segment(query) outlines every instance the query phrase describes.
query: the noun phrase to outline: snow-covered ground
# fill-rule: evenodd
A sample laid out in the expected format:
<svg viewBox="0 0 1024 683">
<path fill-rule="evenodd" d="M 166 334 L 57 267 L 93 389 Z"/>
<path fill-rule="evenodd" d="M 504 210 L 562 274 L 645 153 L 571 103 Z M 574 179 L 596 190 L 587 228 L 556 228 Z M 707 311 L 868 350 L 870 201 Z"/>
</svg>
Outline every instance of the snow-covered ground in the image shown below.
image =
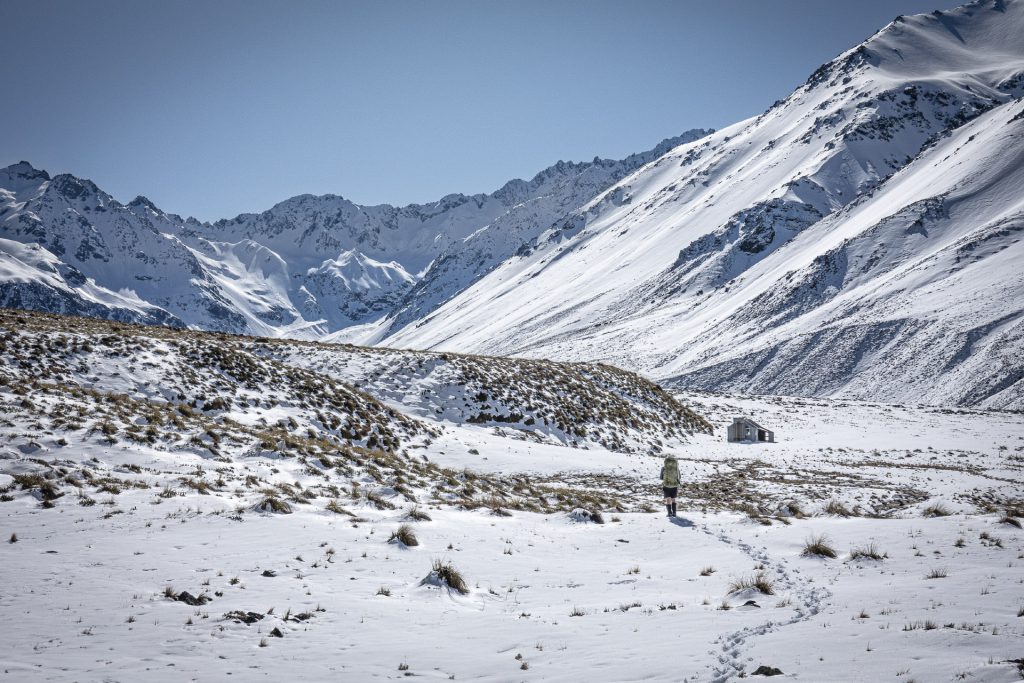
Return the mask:
<svg viewBox="0 0 1024 683">
<path fill-rule="evenodd" d="M 527 438 L 508 424 L 474 424 L 430 411 L 434 396 L 393 390 L 395 378 L 422 359 L 405 353 L 307 346 L 305 368 L 324 366 L 330 353 L 351 354 L 361 391 L 380 394 L 395 414 L 367 405 L 362 416 L 385 421 L 411 459 L 346 457 L 340 441 L 325 465 L 304 442 L 282 443 L 307 429 L 329 434 L 290 391 L 306 374 L 256 388 L 279 403 L 272 414 L 235 396 L 233 410 L 250 423 L 235 427 L 230 412 L 179 409 L 178 442 L 161 431 L 150 443 L 117 420 L 117 410 L 137 411 L 137 427 L 160 424 L 160 392 L 145 393 L 146 383 L 175 367 L 176 354 L 193 359 L 206 402 L 233 394 L 208 359 L 190 356 L 189 333 L 153 330 L 158 351 L 132 356 L 126 335 L 68 320 L 36 342 L 38 319 L 32 316 L 15 335 L 4 335 L 0 461 L 0 611 L 8 628 L 0 642 L 0 680 L 375 680 L 413 676 L 430 680 L 530 681 L 735 680 L 764 666 L 779 668 L 785 681 L 1017 681 L 1024 640 L 1024 531 L 1002 518 L 1007 508 L 1023 514 L 1024 417 L 1019 413 L 792 398 L 686 394 L 677 399 L 712 422 L 715 434 L 685 434 L 665 449 L 679 456 L 684 477 L 678 520 L 659 510 L 658 455 L 609 451 L 596 443 Z M 529 500 L 522 485 L 543 487 L 539 500 L 564 491 L 566 500 L 539 513 L 489 503 L 467 510 L 466 489 Z M 776 444 L 726 444 L 725 426 L 743 414 L 776 431 Z M 270 414 L 298 425 L 273 450 L 245 444 Z M 40 356 L 96 393 L 60 393 L 34 363 Z M 452 564 L 467 580 L 466 595 L 426 582 L 435 561 Z M 206 335 L 199 341 L 235 350 L 217 361 L 238 371 L 247 340 Z M 824 534 L 836 558 L 803 556 L 806 540 Z M 291 514 L 256 511 L 255 506 L 275 495 L 287 501 Z M 412 548 L 387 541 L 406 522 L 419 542 Z M 594 490 L 604 492 L 603 504 L 579 503 L 604 523 L 571 509 Z M 730 585 L 761 574 L 772 594 Z M 389 375 L 369 360 L 390 355 L 400 371 Z M 456 479 L 462 498 L 442 493 L 438 477 Z M 882 560 L 850 556 L 872 545 Z M 72 355 L 50 352 L 63 334 Z M 414 507 L 431 519 L 410 519 Z M 415 469 L 423 459 L 440 469 Z M 281 343 L 272 355 L 289 356 Z"/>
</svg>

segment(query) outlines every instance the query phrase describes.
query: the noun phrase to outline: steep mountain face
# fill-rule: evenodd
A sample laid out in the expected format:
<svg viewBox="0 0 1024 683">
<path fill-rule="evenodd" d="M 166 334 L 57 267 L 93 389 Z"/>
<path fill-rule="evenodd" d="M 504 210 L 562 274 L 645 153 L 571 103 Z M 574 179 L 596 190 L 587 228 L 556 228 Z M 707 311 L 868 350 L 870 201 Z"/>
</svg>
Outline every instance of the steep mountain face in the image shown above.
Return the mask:
<svg viewBox="0 0 1024 683">
<path fill-rule="evenodd" d="M 1024 216 L 1024 1 L 984 0 L 950 11 L 897 19 L 869 39 L 818 69 L 803 86 L 760 116 L 675 149 L 611 187 L 425 319 L 390 335 L 389 345 L 523 355 L 606 360 L 685 387 L 1024 408 L 1024 280 L 1020 237 Z"/>
<path fill-rule="evenodd" d="M 52 177 L 24 162 L 0 170 L 0 257 L 3 263 L 0 303 L 22 307 L 260 335 L 314 338 L 360 324 L 385 320 L 400 311 L 403 320 L 420 317 L 490 270 L 532 238 L 635 169 L 676 146 L 707 134 L 701 129 L 665 141 L 653 150 L 617 161 L 597 159 L 587 163 L 558 163 L 528 181 L 513 180 L 491 195 L 450 195 L 432 204 L 402 207 L 357 205 L 339 196 L 300 196 L 282 202 L 266 212 L 208 224 L 165 213 L 142 196 L 122 205 L 90 182 L 67 175 Z"/>
<path fill-rule="evenodd" d="M 621 161 L 594 159 L 592 163 L 576 164 L 559 163 L 543 172 L 529 182 L 511 181 L 497 193 L 513 208 L 496 218 L 493 222 L 443 251 L 413 288 L 405 295 L 399 306 L 376 335 L 378 339 L 395 330 L 424 317 L 520 251 L 525 249 L 543 232 L 573 218 L 572 213 L 610 185 L 610 180 L 617 181 L 638 168 L 660 157 L 675 147 L 703 137 L 713 131 L 697 130 L 664 141 L 650 151 L 630 156 Z"/>
</svg>

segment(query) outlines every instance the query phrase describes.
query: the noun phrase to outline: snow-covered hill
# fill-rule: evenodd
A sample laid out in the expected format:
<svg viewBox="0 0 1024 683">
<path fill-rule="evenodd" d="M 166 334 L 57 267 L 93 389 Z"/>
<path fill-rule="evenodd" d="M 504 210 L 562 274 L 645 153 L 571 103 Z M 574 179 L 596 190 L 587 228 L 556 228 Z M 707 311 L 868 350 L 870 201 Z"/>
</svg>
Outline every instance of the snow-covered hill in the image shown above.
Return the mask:
<svg viewBox="0 0 1024 683">
<path fill-rule="evenodd" d="M 608 361 L 684 387 L 1024 408 L 1024 402 L 1024 126 L 1024 1 L 980 0 L 951 11 L 898 18 L 872 37 L 814 72 L 803 86 L 760 116 L 679 147 L 613 186 L 432 314 L 390 335 L 387 345 Z"/>
<path fill-rule="evenodd" d="M 1024 429 L 1022 415 L 1001 411 L 898 406 L 818 399 L 692 395 L 668 396 L 640 378 L 602 367 L 356 347 L 228 335 L 0 309 L 0 613 L 14 625 L 0 640 L 0 678 L 19 681 L 240 679 L 381 680 L 394 678 L 575 681 L 674 680 L 723 682 L 756 679 L 763 666 L 803 681 L 923 680 L 1019 681 L 1024 588 L 1020 578 Z M 650 446 L 657 439 L 678 458 L 683 479 L 677 518 L 665 518 L 658 478 L 661 456 L 620 450 L 613 436 Z M 774 444 L 727 443 L 723 429 L 736 415 L 754 415 L 777 434 Z M 536 416 L 534 423 L 477 419 L 482 412 Z"/>
<path fill-rule="evenodd" d="M 685 443 L 691 434 L 711 432 L 709 424 L 658 386 L 631 373 L 600 365 L 391 350 L 209 333 L 0 309 L 0 371 L 8 379 L 32 376 L 34 391 L 60 396 L 63 392 L 117 394 L 158 411 L 200 416 L 199 448 L 209 445 L 202 428 L 244 432 L 232 439 L 237 445 L 248 439 L 277 443 L 292 437 L 313 439 L 322 447 L 357 447 L 398 451 L 412 437 L 431 433 L 419 419 L 455 425 L 479 425 L 515 439 L 580 448 L 600 447 L 623 453 L 653 453 Z M 189 435 L 169 444 L 171 450 L 195 444 Z M 128 432 L 143 430 L 127 423 Z"/>
</svg>

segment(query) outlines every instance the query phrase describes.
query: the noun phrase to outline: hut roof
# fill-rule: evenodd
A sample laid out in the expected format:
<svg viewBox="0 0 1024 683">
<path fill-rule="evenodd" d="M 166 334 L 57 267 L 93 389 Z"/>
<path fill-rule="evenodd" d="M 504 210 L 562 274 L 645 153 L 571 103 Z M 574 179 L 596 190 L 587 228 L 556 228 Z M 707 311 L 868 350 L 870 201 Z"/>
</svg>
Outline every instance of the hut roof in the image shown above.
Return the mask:
<svg viewBox="0 0 1024 683">
<path fill-rule="evenodd" d="M 744 417 L 736 418 L 737 421 L 741 421 L 746 422 L 758 429 L 766 431 L 773 431 L 762 426 L 750 418 Z"/>
</svg>

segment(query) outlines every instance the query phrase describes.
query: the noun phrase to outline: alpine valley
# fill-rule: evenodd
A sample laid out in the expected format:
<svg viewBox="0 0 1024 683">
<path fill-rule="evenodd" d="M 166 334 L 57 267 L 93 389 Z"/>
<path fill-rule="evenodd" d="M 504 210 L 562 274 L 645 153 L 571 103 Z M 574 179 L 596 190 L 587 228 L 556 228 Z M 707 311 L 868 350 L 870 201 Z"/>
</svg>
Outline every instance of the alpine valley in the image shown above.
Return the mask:
<svg viewBox="0 0 1024 683">
<path fill-rule="evenodd" d="M 143 196 L 123 204 L 88 180 L 19 163 L 0 170 L 0 610 L 0 681 L 349 681 L 406 680 L 727 683 L 773 676 L 812 683 L 861 681 L 1013 683 L 1024 669 L 1024 0 L 979 0 L 953 10 L 899 18 L 822 67 L 761 115 L 720 130 L 692 130 L 625 159 L 559 163 L 489 194 L 448 196 L 428 205 L 362 206 L 335 195 L 292 197 L 263 212 L 209 223 L 164 212 Z"/>
<path fill-rule="evenodd" d="M 466 352 L 611 362 L 680 388 L 1016 408 L 1024 407 L 1024 242 L 1024 2 L 983 0 L 949 11 L 899 18 L 814 72 L 803 85 L 759 116 L 719 131 L 693 130 L 626 159 L 554 164 L 528 181 L 512 180 L 491 195 L 450 195 L 428 205 L 360 206 L 335 195 L 291 197 L 267 211 L 208 224 L 166 213 L 141 196 L 123 205 L 85 179 L 45 173 L 24 162 L 0 170 L 0 303 L 7 306 L 238 333 Z"/>
</svg>

